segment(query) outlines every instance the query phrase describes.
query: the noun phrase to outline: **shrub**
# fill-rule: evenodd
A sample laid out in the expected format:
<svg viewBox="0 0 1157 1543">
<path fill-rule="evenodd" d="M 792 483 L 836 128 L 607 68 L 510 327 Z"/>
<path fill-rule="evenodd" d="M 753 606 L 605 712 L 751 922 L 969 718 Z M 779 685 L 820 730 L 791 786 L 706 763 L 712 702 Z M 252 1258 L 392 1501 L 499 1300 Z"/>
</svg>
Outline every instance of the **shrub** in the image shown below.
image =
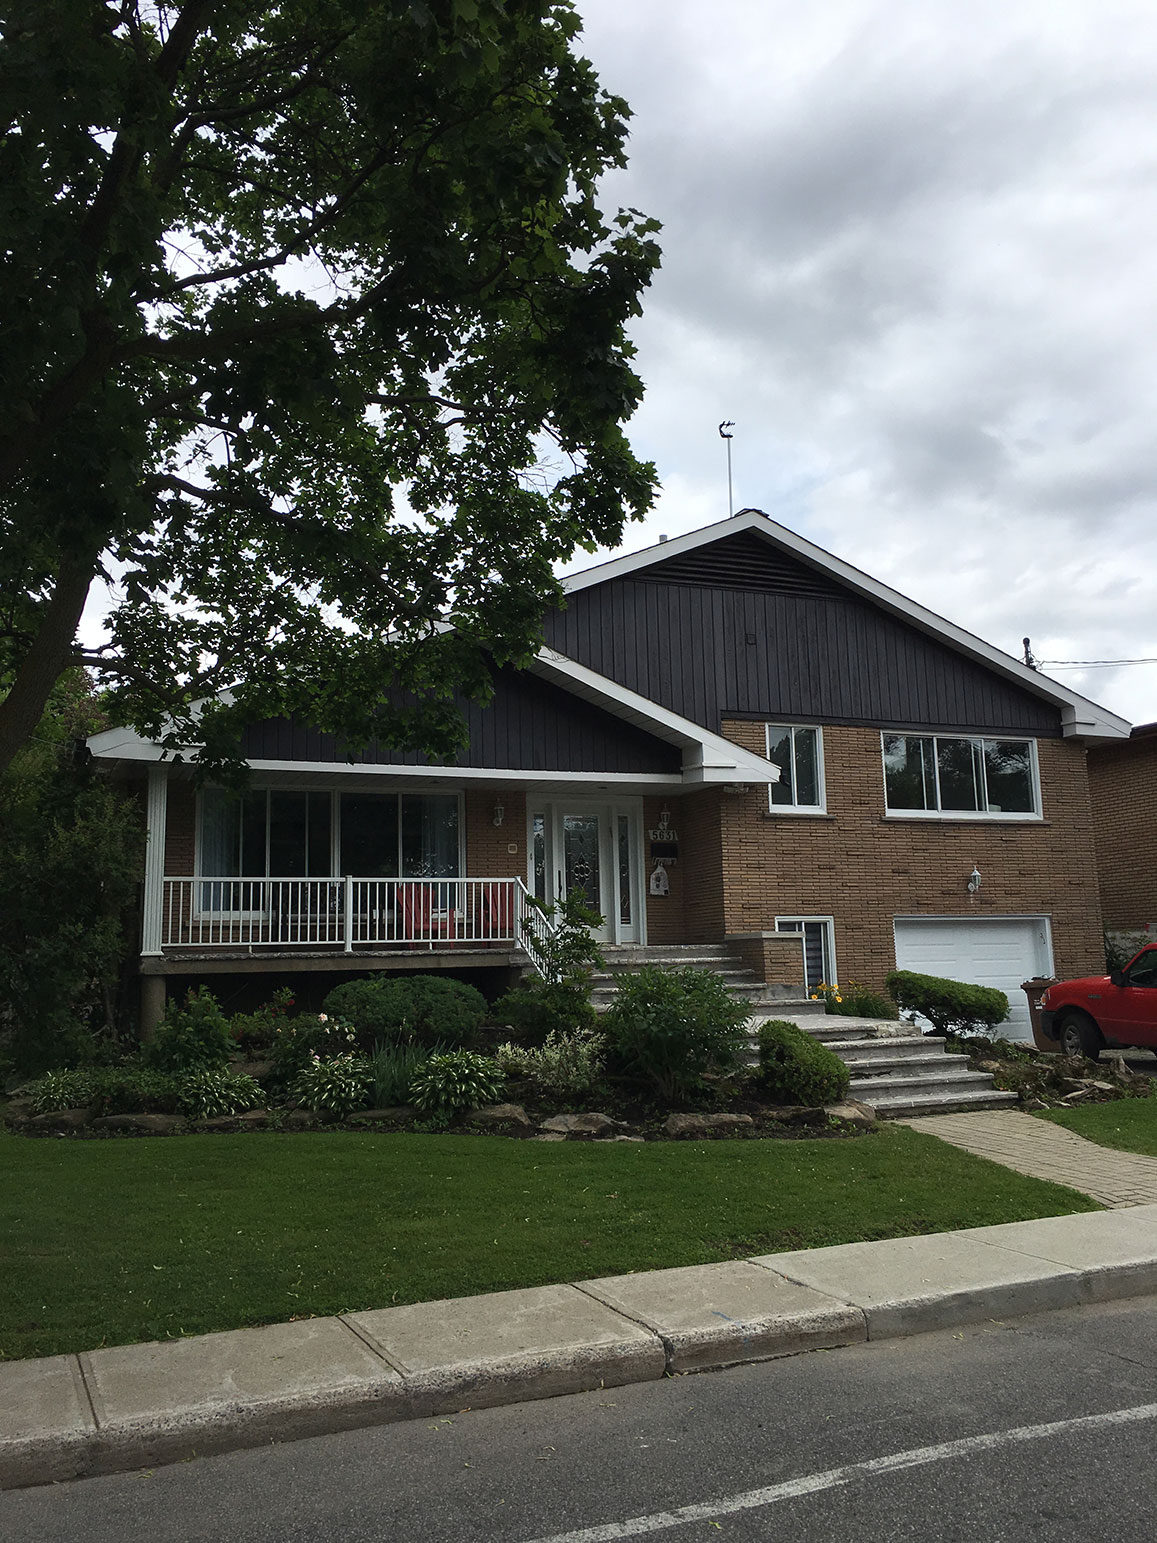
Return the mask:
<svg viewBox="0 0 1157 1543">
<path fill-rule="evenodd" d="M 30 1099 L 32 1112 L 38 1114 L 73 1108 L 88 1108 L 94 1100 L 96 1091 L 96 1073 L 85 1070 L 62 1069 L 49 1071 L 22 1091 Z"/>
<path fill-rule="evenodd" d="M 888 991 L 902 1010 L 918 1013 L 930 1021 L 938 1033 L 976 1034 L 993 1029 L 1008 1017 L 1009 1005 L 1007 996 L 999 990 L 906 971 L 889 972 L 885 982 Z"/>
<path fill-rule="evenodd" d="M 60 1070 L 50 1072 L 29 1087 L 33 1111 L 39 1113 L 68 1108 L 86 1107 L 96 1115 L 128 1113 L 173 1112 L 178 1104 L 178 1084 L 173 1077 L 139 1064 L 115 1068 Z"/>
<path fill-rule="evenodd" d="M 705 1073 L 727 1070 L 736 1065 L 747 1042 L 748 1005 L 733 995 L 716 973 L 688 967 L 668 971 L 649 965 L 624 980 L 611 1007 L 603 1016 L 602 1025 L 609 1047 L 620 1070 L 632 1081 L 649 1086 L 664 1099 L 681 1099 L 699 1085 Z"/>
<path fill-rule="evenodd" d="M 1149 933 L 1121 931 L 1105 931 L 1104 936 L 1105 968 L 1106 973 L 1124 969 L 1142 947 L 1151 940 Z"/>
<path fill-rule="evenodd" d="M 289 1009 L 295 1005 L 295 998 L 291 987 L 277 989 L 270 1002 L 261 1005 L 253 1013 L 234 1013 L 229 1020 L 229 1032 L 237 1046 L 248 1053 L 270 1051 L 282 1026 L 286 1023 Z"/>
<path fill-rule="evenodd" d="M 562 1034 L 593 1028 L 597 1018 L 589 999 L 591 973 L 606 962 L 591 930 L 604 919 L 587 905 L 580 891 L 575 890 L 565 899 L 549 906 L 534 900 L 534 907 L 553 922 L 553 928 L 543 932 L 538 945 L 542 973 L 531 976 L 496 1001 L 491 1017 L 509 1026 L 521 1040 L 541 1045 L 551 1033 Z"/>
<path fill-rule="evenodd" d="M 590 1028 L 579 1028 L 570 1033 L 551 1030 L 540 1048 L 525 1048 L 508 1043 L 498 1046 L 494 1057 L 505 1074 L 530 1080 L 542 1091 L 560 1096 L 579 1095 L 588 1092 L 599 1080 L 604 1070 L 605 1056 L 605 1041 L 602 1034 Z"/>
<path fill-rule="evenodd" d="M 371 1060 L 371 1069 L 373 1084 L 373 1107 L 386 1108 L 405 1104 L 410 1101 L 412 1081 L 415 1073 L 435 1054 L 446 1053 L 451 1047 L 440 1045 L 428 1048 L 407 1041 L 377 1042 Z"/>
<path fill-rule="evenodd" d="M 199 1120 L 231 1115 L 259 1107 L 264 1100 L 260 1085 L 251 1076 L 215 1069 L 202 1069 L 185 1074 L 177 1080 L 177 1100 L 179 1109 L 190 1119 Z"/>
<path fill-rule="evenodd" d="M 759 1032 L 759 1081 L 764 1091 L 777 1103 L 817 1106 L 838 1102 L 846 1096 L 850 1080 L 849 1070 L 832 1051 L 794 1024 L 785 1020 L 771 1020 L 761 1025 Z"/>
<path fill-rule="evenodd" d="M 503 1078 L 500 1068 L 493 1059 L 468 1051 L 459 1050 L 432 1056 L 413 1075 L 410 1088 L 411 1100 L 417 1108 L 427 1113 L 451 1115 L 495 1102 L 499 1095 Z"/>
<path fill-rule="evenodd" d="M 293 1084 L 292 1095 L 297 1103 L 312 1111 L 341 1115 L 366 1106 L 372 1083 L 371 1065 L 367 1057 L 351 1052 L 325 1060 L 313 1057 Z"/>
<path fill-rule="evenodd" d="M 313 1059 L 325 1059 L 353 1052 L 357 1047 L 357 1035 L 352 1025 L 342 1019 L 324 1013 L 285 1020 L 278 1024 L 270 1050 L 273 1067 L 273 1080 L 284 1086 L 303 1072 Z"/>
<path fill-rule="evenodd" d="M 487 1003 L 479 990 L 463 982 L 440 976 L 387 977 L 381 974 L 342 983 L 329 993 L 323 1003 L 326 1012 L 347 1019 L 356 1029 L 360 1045 L 368 1046 L 380 1039 L 399 1038 L 430 1046 L 439 1041 L 456 1046 L 472 1046 L 480 1043 L 479 1029 L 487 1016 Z"/>
<path fill-rule="evenodd" d="M 892 999 L 852 981 L 845 987 L 821 982 L 810 995 L 812 1000 L 825 1000 L 825 1014 L 895 1020 L 898 1016 L 898 1010 Z"/>
<path fill-rule="evenodd" d="M 203 987 L 188 990 L 183 1004 L 169 1003 L 157 1028 L 154 1040 L 144 1049 L 143 1057 L 147 1065 L 160 1071 L 178 1073 L 201 1068 L 223 1067 L 227 1064 L 233 1047 L 227 1020 L 212 992 Z"/>
</svg>

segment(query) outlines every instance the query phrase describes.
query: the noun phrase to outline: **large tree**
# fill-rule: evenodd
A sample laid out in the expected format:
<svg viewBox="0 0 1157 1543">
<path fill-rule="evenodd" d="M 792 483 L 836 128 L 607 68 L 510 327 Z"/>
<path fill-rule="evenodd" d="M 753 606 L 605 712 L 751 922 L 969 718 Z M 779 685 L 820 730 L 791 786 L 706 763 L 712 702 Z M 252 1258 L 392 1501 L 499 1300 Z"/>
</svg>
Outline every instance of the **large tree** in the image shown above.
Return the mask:
<svg viewBox="0 0 1157 1543">
<path fill-rule="evenodd" d="M 61 672 L 79 661 L 99 672 L 110 712 L 177 747 L 202 743 L 205 768 L 229 762 L 243 720 L 295 711 L 356 743 L 373 735 L 443 753 L 456 742 L 453 691 L 485 696 L 491 660 L 525 659 L 555 587 L 552 565 L 578 547 L 613 542 L 652 499 L 653 468 L 635 460 L 621 428 L 641 393 L 624 329 L 657 262 L 653 223 L 632 211 L 604 217 L 596 198 L 600 175 L 623 162 L 627 112 L 574 49 L 580 21 L 566 0 L 0 0 L 0 337 L 0 674 L 13 682 L 0 706 L 0 768 L 30 735 Z M 77 624 L 95 580 L 115 584 L 108 643 L 83 650 Z"/>
</svg>

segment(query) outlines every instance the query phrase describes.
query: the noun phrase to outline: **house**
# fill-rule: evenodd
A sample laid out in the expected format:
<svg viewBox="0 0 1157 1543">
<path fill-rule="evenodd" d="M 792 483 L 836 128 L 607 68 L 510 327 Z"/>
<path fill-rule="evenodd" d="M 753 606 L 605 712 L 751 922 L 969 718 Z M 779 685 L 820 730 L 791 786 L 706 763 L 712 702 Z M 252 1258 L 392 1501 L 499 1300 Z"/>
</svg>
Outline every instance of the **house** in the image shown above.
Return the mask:
<svg viewBox="0 0 1157 1543">
<path fill-rule="evenodd" d="M 724 943 L 767 981 L 801 988 L 849 978 L 878 987 L 894 965 L 999 985 L 1014 994 L 1014 1024 L 1027 1034 L 1018 983 L 1034 974 L 1081 974 L 1101 961 L 1101 918 L 1086 756 L 1090 745 L 1128 741 L 1128 724 L 750 509 L 733 518 L 590 569 L 566 581 L 566 606 L 544 618 L 544 645 L 528 671 L 498 670 L 492 703 L 468 708 L 469 748 L 453 767 L 373 746 L 353 757 L 307 724 L 281 720 L 252 725 L 244 743 L 254 782 L 243 798 L 194 784 L 149 741 L 113 729 L 90 741 L 95 757 L 147 786 L 149 842 L 141 941 L 143 1019 L 155 1020 L 168 985 L 215 975 L 413 968 L 505 972 L 534 957 L 542 918 L 531 902 L 579 887 L 602 915 L 607 946 Z"/>
<path fill-rule="evenodd" d="M 1127 739 L 1090 743 L 1089 769 L 1100 897 L 1105 928 L 1128 942 L 1142 934 L 1157 936 L 1157 723 L 1135 726 Z"/>
</svg>

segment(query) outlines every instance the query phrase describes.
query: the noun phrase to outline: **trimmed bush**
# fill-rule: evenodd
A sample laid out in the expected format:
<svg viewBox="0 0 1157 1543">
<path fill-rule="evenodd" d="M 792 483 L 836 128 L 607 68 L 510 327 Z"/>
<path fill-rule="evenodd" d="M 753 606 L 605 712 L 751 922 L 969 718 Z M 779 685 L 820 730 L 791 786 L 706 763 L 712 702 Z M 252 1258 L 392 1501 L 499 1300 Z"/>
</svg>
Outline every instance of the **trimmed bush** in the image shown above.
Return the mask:
<svg viewBox="0 0 1157 1543">
<path fill-rule="evenodd" d="M 210 1119 L 215 1117 L 233 1115 L 262 1106 L 264 1096 L 260 1086 L 251 1076 L 213 1069 L 202 1069 L 187 1074 L 177 1079 L 177 1095 L 179 1111 L 194 1120 Z"/>
<path fill-rule="evenodd" d="M 885 981 L 886 987 L 901 1010 L 922 1014 L 939 1033 L 977 1034 L 993 1030 L 1009 1016 L 1008 997 L 999 990 L 906 971 L 889 972 Z"/>
<path fill-rule="evenodd" d="M 229 1019 L 230 1035 L 237 1046 L 248 1054 L 261 1054 L 270 1050 L 276 1039 L 279 1031 L 287 1022 L 289 1009 L 296 1005 L 292 988 L 284 987 L 277 990 L 270 1001 L 261 1005 L 251 1013 L 234 1013 Z"/>
<path fill-rule="evenodd" d="M 850 1080 L 849 1070 L 832 1051 L 794 1024 L 785 1020 L 771 1020 L 761 1025 L 759 1032 L 759 1081 L 762 1089 L 778 1103 L 820 1106 L 838 1102 L 846 1096 Z"/>
<path fill-rule="evenodd" d="M 215 996 L 205 987 L 189 989 L 182 1004 L 169 1003 L 156 1032 L 155 1039 L 143 1050 L 143 1059 L 147 1065 L 161 1072 L 178 1073 L 202 1068 L 225 1067 L 234 1048 L 227 1020 Z"/>
<path fill-rule="evenodd" d="M 430 1047 L 440 1041 L 453 1046 L 473 1047 L 481 1042 L 480 1028 L 487 1016 L 487 1003 L 479 991 L 466 983 L 434 974 L 391 978 L 380 974 L 342 983 L 329 993 L 323 1003 L 326 1013 L 342 1017 L 355 1027 L 360 1045 L 368 1049 L 376 1040 L 403 1039 Z"/>
<path fill-rule="evenodd" d="M 353 1053 L 346 1053 L 325 1061 L 314 1057 L 293 1084 L 292 1095 L 297 1103 L 314 1112 L 342 1115 L 366 1106 L 372 1085 L 372 1074 L 369 1058 Z"/>
<path fill-rule="evenodd" d="M 747 1044 L 748 1009 L 746 1003 L 734 996 L 716 973 L 690 967 L 668 970 L 649 965 L 624 979 L 601 1024 L 614 1065 L 630 1081 L 648 1088 L 666 1100 L 681 1100 L 698 1088 L 704 1075 L 734 1068 Z"/>
<path fill-rule="evenodd" d="M 504 1079 L 495 1060 L 469 1051 L 460 1050 L 430 1057 L 411 1079 L 411 1100 L 416 1107 L 425 1112 L 437 1115 L 451 1115 L 496 1102 Z"/>
</svg>

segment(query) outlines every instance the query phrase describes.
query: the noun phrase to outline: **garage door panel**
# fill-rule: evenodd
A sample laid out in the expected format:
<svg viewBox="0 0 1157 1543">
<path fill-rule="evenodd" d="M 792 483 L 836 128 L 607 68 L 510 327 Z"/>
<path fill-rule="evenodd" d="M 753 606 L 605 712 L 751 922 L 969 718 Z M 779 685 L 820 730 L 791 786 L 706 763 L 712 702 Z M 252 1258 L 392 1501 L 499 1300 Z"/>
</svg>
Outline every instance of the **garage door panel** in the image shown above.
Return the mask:
<svg viewBox="0 0 1157 1543">
<path fill-rule="evenodd" d="M 1031 1040 L 1031 1031 L 1026 1000 L 1020 988 L 1022 981 L 1049 970 L 1046 918 L 1002 918 L 990 920 L 899 918 L 894 922 L 897 968 L 1000 989 L 1009 997 L 1010 1013 L 1001 1031 L 1010 1038 Z"/>
</svg>

